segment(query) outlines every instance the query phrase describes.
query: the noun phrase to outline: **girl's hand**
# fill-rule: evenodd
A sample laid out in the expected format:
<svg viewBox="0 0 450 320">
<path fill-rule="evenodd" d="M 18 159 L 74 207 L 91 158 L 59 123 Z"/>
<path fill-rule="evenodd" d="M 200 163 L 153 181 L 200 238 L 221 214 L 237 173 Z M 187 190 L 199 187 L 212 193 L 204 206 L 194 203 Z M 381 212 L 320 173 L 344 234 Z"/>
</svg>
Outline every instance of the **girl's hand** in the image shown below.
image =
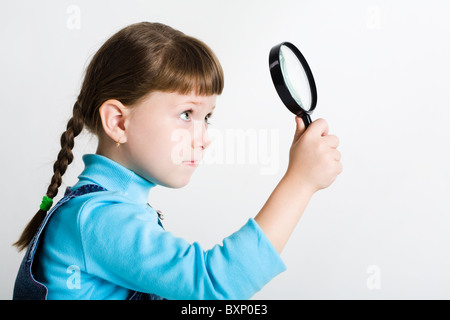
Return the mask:
<svg viewBox="0 0 450 320">
<path fill-rule="evenodd" d="M 289 155 L 289 163 L 287 171 L 284 178 L 292 182 L 301 188 L 305 188 L 312 193 L 329 186 L 342 171 L 342 164 L 340 163 L 341 155 L 337 148 L 339 144 L 339 139 L 333 135 L 328 135 L 328 123 L 323 119 L 319 119 L 311 123 L 306 131 L 302 118 L 295 117 L 297 125 Z"/>
</svg>

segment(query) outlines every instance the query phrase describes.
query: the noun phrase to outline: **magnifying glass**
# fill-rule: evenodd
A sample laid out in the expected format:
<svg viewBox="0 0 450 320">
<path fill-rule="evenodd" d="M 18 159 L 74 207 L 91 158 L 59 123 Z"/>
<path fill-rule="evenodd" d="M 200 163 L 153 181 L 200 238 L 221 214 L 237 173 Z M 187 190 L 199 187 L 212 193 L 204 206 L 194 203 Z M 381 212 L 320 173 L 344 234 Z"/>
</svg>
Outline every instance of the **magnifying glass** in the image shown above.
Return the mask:
<svg viewBox="0 0 450 320">
<path fill-rule="evenodd" d="M 298 48 L 291 43 L 284 42 L 273 47 L 270 52 L 269 57 L 269 64 L 271 76 L 275 87 L 278 94 L 285 105 L 291 112 L 303 119 L 306 129 L 311 122 L 310 115 L 316 107 L 317 99 L 317 94 L 315 82 L 312 73 L 306 60 Z"/>
</svg>

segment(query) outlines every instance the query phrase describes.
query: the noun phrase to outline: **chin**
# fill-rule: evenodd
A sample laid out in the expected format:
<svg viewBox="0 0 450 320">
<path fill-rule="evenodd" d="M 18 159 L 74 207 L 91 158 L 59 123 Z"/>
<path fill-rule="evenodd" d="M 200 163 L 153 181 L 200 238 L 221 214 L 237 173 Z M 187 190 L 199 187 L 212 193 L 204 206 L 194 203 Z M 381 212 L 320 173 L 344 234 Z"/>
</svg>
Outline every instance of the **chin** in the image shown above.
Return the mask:
<svg viewBox="0 0 450 320">
<path fill-rule="evenodd" d="M 189 182 L 185 183 L 172 184 L 165 186 L 173 189 L 179 189 L 185 187 Z"/>
<path fill-rule="evenodd" d="M 189 184 L 190 180 L 190 177 L 186 178 L 188 179 L 175 179 L 171 181 L 166 181 L 162 183 L 159 184 L 161 185 L 170 188 L 177 189 L 182 188 Z"/>
</svg>

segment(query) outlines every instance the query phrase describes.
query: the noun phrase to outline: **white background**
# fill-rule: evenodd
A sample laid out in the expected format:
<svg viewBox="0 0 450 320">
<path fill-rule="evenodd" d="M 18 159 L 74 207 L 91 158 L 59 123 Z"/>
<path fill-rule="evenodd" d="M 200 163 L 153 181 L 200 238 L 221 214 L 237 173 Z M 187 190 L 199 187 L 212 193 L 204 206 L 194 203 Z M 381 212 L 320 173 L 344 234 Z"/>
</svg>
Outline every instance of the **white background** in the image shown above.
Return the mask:
<svg viewBox="0 0 450 320">
<path fill-rule="evenodd" d="M 0 159 L 1 180 L 0 191 L 0 299 L 10 299 L 17 270 L 23 255 L 10 246 L 38 208 L 52 174 L 52 165 L 59 150 L 59 138 L 65 127 L 80 87 L 84 70 L 92 55 L 107 38 L 126 25 L 142 21 L 162 22 L 204 41 L 216 52 L 225 70 L 225 90 L 218 103 L 212 122 L 215 132 L 246 130 L 279 134 L 272 151 L 277 169 L 270 174 L 262 174 L 262 157 L 256 162 L 210 163 L 200 167 L 187 187 L 178 190 L 156 187 L 150 192 L 150 204 L 164 212 L 166 229 L 208 249 L 236 230 L 259 211 L 285 171 L 295 126 L 294 117 L 281 103 L 272 85 L 268 67 L 268 52 L 272 46 L 283 41 L 292 41 L 303 51 L 315 76 L 318 90 L 318 105 L 312 119 L 325 118 L 330 126 L 330 132 L 340 137 L 344 172 L 331 187 L 314 196 L 282 255 L 288 270 L 275 278 L 253 298 L 262 299 L 448 299 L 450 295 L 450 134 L 450 61 L 450 5 L 445 1 L 299 1 L 214 0 L 166 1 L 105 1 L 20 0 L 3 2 L 0 12 L 0 88 L 1 92 Z M 75 160 L 64 177 L 63 187 L 74 184 L 82 167 L 81 154 L 95 151 L 96 139 L 85 134 L 76 140 Z M 257 147 L 265 144 L 261 133 Z"/>
</svg>

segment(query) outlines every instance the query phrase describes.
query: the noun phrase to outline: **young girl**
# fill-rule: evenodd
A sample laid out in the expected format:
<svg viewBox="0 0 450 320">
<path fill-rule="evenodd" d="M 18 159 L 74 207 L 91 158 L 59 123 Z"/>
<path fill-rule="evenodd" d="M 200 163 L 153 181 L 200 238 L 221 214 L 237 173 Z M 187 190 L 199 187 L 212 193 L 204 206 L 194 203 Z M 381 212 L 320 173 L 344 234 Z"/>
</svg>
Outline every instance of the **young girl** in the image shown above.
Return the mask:
<svg viewBox="0 0 450 320">
<path fill-rule="evenodd" d="M 313 194 L 317 191 L 330 185 L 342 170 L 337 137 L 328 134 L 328 128 L 325 120 L 316 120 L 305 132 L 302 120 L 296 117 L 297 128 L 290 151 L 287 171 L 259 213 L 236 232 L 224 239 L 223 244 L 204 252 L 198 243 L 190 244 L 164 230 L 157 212 L 147 202 L 150 189 L 157 185 L 178 189 L 186 185 L 210 143 L 207 133 L 208 119 L 213 112 L 217 96 L 221 94 L 224 82 L 222 69 L 215 55 L 204 43 L 162 24 L 143 22 L 126 27 L 111 37 L 98 51 L 88 66 L 79 96 L 73 107 L 73 115 L 61 137 L 61 149 L 53 168 L 55 172 L 39 209 L 15 245 L 20 249 L 28 248 L 19 270 L 14 289 L 14 299 L 248 299 L 285 268 L 279 255 Z M 75 185 L 67 189 L 64 197 L 50 210 L 64 174 L 73 157 L 74 139 L 85 127 L 98 136 L 97 154 L 83 155 L 85 168 Z"/>
</svg>

